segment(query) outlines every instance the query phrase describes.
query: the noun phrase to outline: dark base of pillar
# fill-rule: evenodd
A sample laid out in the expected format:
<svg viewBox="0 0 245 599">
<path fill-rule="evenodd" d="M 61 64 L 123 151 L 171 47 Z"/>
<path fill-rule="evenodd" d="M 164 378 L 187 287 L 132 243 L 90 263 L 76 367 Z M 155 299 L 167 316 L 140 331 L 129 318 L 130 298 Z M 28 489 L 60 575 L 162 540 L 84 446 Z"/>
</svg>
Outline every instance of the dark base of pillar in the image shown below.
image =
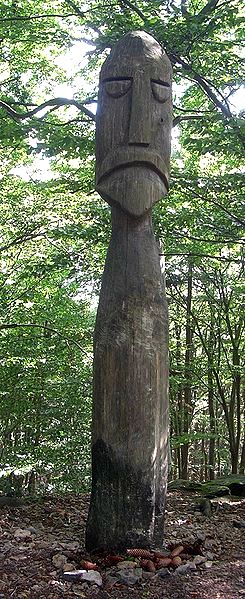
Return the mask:
<svg viewBox="0 0 245 599">
<path fill-rule="evenodd" d="M 108 550 L 106 551 L 123 550 L 132 547 L 138 547 L 147 548 L 153 545 L 161 546 L 163 537 L 163 521 L 165 493 L 163 487 L 157 498 L 154 489 L 154 481 L 149 480 L 146 473 L 136 469 L 117 456 L 111 447 L 102 440 L 97 440 L 92 449 L 92 468 L 93 476 L 91 500 L 86 532 L 86 547 L 88 551 Z"/>
</svg>

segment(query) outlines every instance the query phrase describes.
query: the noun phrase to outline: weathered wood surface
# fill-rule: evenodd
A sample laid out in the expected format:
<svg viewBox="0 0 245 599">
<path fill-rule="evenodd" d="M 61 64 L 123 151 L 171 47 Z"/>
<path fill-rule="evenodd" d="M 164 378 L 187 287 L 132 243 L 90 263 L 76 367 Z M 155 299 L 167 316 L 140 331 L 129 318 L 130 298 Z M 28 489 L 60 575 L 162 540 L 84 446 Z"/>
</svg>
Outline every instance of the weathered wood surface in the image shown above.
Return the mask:
<svg viewBox="0 0 245 599">
<path fill-rule="evenodd" d="M 101 70 L 97 131 L 97 190 L 112 205 L 112 234 L 105 265 L 94 337 L 94 374 L 92 452 L 92 493 L 86 533 L 87 550 L 123 548 L 133 546 L 149 546 L 152 542 L 159 546 L 162 542 L 165 494 L 167 477 L 168 377 L 168 320 L 164 284 L 159 261 L 159 249 L 154 236 L 151 220 L 151 206 L 166 193 L 168 186 L 171 117 L 170 96 L 171 71 L 169 62 L 158 43 L 143 32 L 132 32 L 118 42 Z"/>
<path fill-rule="evenodd" d="M 96 171 L 97 191 L 112 205 L 119 205 L 130 214 L 137 216 L 144 214 L 162 197 L 166 194 L 168 187 L 172 115 L 171 100 L 171 67 L 168 58 L 158 43 L 150 36 L 143 32 L 132 32 L 120 40 L 115 46 L 101 69 L 96 128 Z"/>
<path fill-rule="evenodd" d="M 159 263 L 159 250 L 153 234 L 149 215 L 133 220 L 117 208 L 113 214 L 113 229 L 103 279 L 95 332 L 94 357 L 94 395 L 92 463 L 93 481 L 91 503 L 87 532 L 87 547 L 111 547 L 146 545 L 152 540 L 161 542 L 163 531 L 163 517 L 167 468 L 167 340 L 168 336 L 167 309 Z"/>
</svg>

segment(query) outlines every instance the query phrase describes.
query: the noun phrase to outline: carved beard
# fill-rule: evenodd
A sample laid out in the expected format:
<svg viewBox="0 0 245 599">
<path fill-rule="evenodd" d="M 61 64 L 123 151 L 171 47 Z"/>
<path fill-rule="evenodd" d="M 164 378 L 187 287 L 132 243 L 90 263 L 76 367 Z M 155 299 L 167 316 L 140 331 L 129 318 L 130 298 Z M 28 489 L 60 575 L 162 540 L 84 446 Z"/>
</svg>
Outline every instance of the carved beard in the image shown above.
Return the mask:
<svg viewBox="0 0 245 599">
<path fill-rule="evenodd" d="M 168 170 L 162 158 L 156 152 L 152 152 L 147 148 L 122 147 L 111 153 L 106 157 L 97 173 L 97 182 L 96 189 L 105 200 L 112 206 L 118 204 L 127 212 L 136 216 L 142 215 L 148 211 L 154 203 L 167 194 L 168 190 L 168 179 L 167 181 Z"/>
</svg>

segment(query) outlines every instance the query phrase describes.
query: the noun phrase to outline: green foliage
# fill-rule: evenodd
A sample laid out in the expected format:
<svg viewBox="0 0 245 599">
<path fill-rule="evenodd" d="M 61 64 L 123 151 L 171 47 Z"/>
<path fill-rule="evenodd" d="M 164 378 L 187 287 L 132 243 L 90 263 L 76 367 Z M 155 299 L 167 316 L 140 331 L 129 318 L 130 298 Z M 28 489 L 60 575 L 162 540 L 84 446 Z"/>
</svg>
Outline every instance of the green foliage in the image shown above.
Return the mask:
<svg viewBox="0 0 245 599">
<path fill-rule="evenodd" d="M 172 62 L 174 79 L 174 130 L 177 134 L 173 150 L 170 194 L 154 208 L 154 225 L 166 262 L 166 280 L 170 317 L 170 405 L 173 469 L 175 475 L 182 476 L 185 450 L 189 450 L 189 469 L 195 478 L 208 476 L 210 468 L 219 473 L 243 463 L 245 456 L 242 392 L 243 328 L 241 302 L 244 266 L 243 242 L 242 163 L 244 138 L 242 114 L 235 107 L 236 94 L 244 79 L 241 46 L 244 35 L 244 25 L 238 0 L 228 2 L 211 1 L 162 2 L 158 0 L 95 0 L 81 5 L 74 0 L 20 0 L 16 3 L 6 0 L 0 4 L 0 74 L 1 80 L 0 117 L 1 192 L 0 235 L 1 268 L 0 273 L 0 413 L 1 463 L 3 471 L 10 474 L 16 468 L 27 477 L 22 486 L 28 488 L 28 472 L 36 472 L 48 489 L 81 490 L 89 487 L 92 357 L 92 341 L 96 304 L 110 232 L 110 210 L 94 191 L 94 112 L 99 68 L 113 43 L 128 30 L 143 29 L 156 37 L 166 50 Z"/>
</svg>

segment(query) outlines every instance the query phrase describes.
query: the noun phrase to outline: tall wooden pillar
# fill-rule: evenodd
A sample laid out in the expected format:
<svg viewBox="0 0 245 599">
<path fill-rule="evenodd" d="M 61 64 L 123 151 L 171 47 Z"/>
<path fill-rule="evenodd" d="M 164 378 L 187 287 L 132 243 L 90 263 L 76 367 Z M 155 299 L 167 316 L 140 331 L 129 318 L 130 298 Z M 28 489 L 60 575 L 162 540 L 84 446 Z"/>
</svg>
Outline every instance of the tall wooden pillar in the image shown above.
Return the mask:
<svg viewBox="0 0 245 599">
<path fill-rule="evenodd" d="M 154 203 L 167 193 L 170 150 L 171 110 L 171 69 L 169 61 L 158 43 L 145 32 L 129 33 L 117 43 L 101 69 L 97 122 L 97 191 L 112 205 L 112 231 L 103 278 L 94 337 L 94 374 L 92 452 L 92 493 L 86 533 L 87 550 L 106 549 L 110 550 L 135 546 L 161 545 L 163 534 L 164 507 L 167 478 L 168 394 L 168 320 L 164 284 L 159 261 L 159 249 L 154 236 L 151 219 L 151 209 Z"/>
</svg>

